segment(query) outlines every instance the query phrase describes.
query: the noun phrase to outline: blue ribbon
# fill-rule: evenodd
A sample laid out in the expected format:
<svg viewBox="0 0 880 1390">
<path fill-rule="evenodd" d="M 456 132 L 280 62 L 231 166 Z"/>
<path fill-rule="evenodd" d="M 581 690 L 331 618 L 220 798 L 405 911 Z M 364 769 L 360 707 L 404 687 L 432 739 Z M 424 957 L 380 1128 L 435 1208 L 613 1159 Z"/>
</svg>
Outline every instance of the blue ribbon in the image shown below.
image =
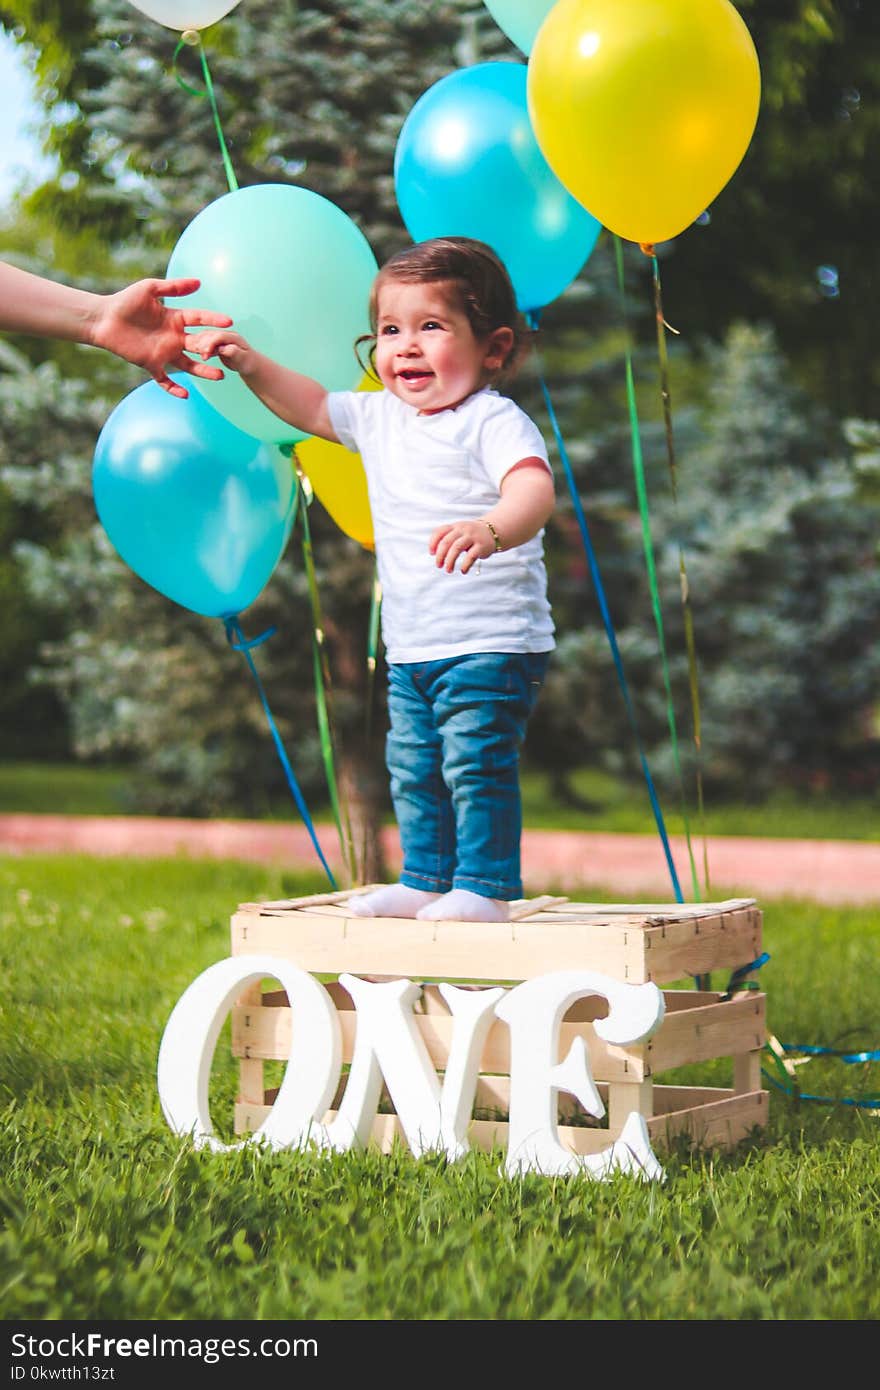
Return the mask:
<svg viewBox="0 0 880 1390">
<path fill-rule="evenodd" d="M 606 632 L 611 650 L 628 717 L 634 734 L 656 824 L 661 839 L 677 902 L 682 903 L 684 899 L 675 867 L 661 810 L 638 729 L 634 708 L 625 675 L 618 644 L 585 515 L 580 500 L 570 461 L 547 385 L 543 373 L 539 371 L 540 383 L 575 512 Z M 533 329 L 538 327 L 538 313 L 531 310 L 527 317 Z"/>
<path fill-rule="evenodd" d="M 871 1062 L 880 1060 L 880 1049 L 854 1053 L 847 1053 L 835 1048 L 816 1045 L 796 1044 L 784 1044 L 780 1044 L 786 1052 L 797 1052 L 813 1056 L 823 1055 L 832 1056 L 845 1063 L 852 1064 Z"/>
<path fill-rule="evenodd" d="M 337 885 L 320 845 L 304 799 L 295 777 L 272 715 L 260 678 L 250 653 L 253 648 L 260 645 L 271 637 L 276 630 L 273 626 L 255 638 L 245 639 L 236 616 L 224 618 L 227 640 L 233 650 L 241 651 L 252 673 L 269 726 L 289 787 L 331 886 L 334 890 Z"/>
<path fill-rule="evenodd" d="M 757 983 L 745 981 L 746 976 L 759 969 L 770 960 L 769 954 L 764 952 L 753 961 L 736 969 L 731 975 L 725 992 L 721 998 L 722 1002 L 730 999 L 738 986 L 742 985 L 745 989 L 758 989 Z"/>
<path fill-rule="evenodd" d="M 796 1096 L 798 1100 L 818 1102 L 824 1104 L 845 1106 L 880 1111 L 880 1096 L 864 1098 L 840 1097 L 823 1096 L 804 1093 L 799 1091 Z M 762 1069 L 762 1075 L 772 1086 L 788 1095 L 792 1095 L 792 1090 L 773 1078 L 766 1070 Z"/>
</svg>

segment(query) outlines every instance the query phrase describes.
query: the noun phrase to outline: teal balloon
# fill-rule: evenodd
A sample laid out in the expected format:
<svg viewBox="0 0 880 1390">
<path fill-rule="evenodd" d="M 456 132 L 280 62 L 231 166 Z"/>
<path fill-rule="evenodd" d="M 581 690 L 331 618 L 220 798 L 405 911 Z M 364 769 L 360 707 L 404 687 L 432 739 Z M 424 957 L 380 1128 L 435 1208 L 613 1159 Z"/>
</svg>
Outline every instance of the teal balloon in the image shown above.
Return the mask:
<svg viewBox="0 0 880 1390">
<path fill-rule="evenodd" d="M 529 54 L 540 27 L 555 4 L 557 0 L 484 0 L 486 6 L 497 24 L 502 30 L 525 54 Z"/>
<path fill-rule="evenodd" d="M 527 108 L 527 67 L 519 63 L 487 62 L 456 71 L 439 80 L 418 99 L 403 124 L 395 150 L 394 175 L 397 203 L 408 231 L 415 242 L 439 236 L 468 236 L 492 246 L 507 267 L 521 311 L 538 310 L 558 297 L 584 266 L 602 230 L 598 221 L 565 189 L 545 160 L 533 132 Z"/>
<path fill-rule="evenodd" d="M 120 557 L 141 579 L 175 602 L 203 616 L 223 618 L 238 615 L 257 598 L 272 575 L 287 545 L 295 513 L 296 482 L 290 459 L 279 450 L 237 429 L 195 392 L 186 399 L 174 398 L 151 381 L 133 390 L 114 409 L 101 429 L 94 455 L 92 477 L 94 503 L 102 526 Z M 173 379 L 192 385 L 192 377 L 182 374 Z"/>
<path fill-rule="evenodd" d="M 364 375 L 354 352 L 355 339 L 369 331 L 368 302 L 377 264 L 369 243 L 351 218 L 328 199 L 300 187 L 272 183 L 249 186 L 224 195 L 207 205 L 184 230 L 168 262 L 168 277 L 197 276 L 202 285 L 195 295 L 173 300 L 177 308 L 188 304 L 225 313 L 253 347 L 287 367 L 316 379 L 328 390 L 354 389 Z M 229 368 L 222 382 L 193 379 L 198 392 L 234 425 L 265 442 L 292 443 L 306 436 L 269 410 Z"/>
</svg>

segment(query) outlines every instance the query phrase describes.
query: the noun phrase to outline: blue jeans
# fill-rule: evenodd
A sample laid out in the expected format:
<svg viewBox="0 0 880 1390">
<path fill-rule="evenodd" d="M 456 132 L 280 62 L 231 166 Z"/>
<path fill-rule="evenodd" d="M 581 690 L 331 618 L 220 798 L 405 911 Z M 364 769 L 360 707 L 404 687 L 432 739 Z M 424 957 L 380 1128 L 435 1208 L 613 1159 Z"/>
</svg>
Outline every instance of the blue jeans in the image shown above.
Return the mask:
<svg viewBox="0 0 880 1390">
<path fill-rule="evenodd" d="M 402 663 L 389 665 L 389 731 L 385 753 L 403 854 L 402 884 L 421 890 L 444 893 L 455 887 L 503 901 L 521 897 L 520 842 L 522 823 L 519 781 L 519 753 L 528 720 L 546 673 L 550 653 L 479 653 L 420 663 Z"/>
</svg>

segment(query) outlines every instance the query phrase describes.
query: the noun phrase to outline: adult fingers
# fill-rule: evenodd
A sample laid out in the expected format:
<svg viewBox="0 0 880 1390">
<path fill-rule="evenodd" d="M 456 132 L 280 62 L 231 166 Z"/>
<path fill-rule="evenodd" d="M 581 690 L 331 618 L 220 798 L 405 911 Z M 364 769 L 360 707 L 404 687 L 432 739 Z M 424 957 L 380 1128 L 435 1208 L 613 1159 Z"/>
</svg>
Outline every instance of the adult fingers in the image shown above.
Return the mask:
<svg viewBox="0 0 880 1390">
<path fill-rule="evenodd" d="M 179 310 L 185 326 L 217 327 L 221 328 L 231 326 L 234 320 L 227 315 L 212 311 L 195 309 Z"/>
<path fill-rule="evenodd" d="M 194 292 L 199 288 L 201 283 L 200 279 L 193 277 L 184 277 L 175 279 L 150 279 L 145 282 L 156 295 L 167 296 L 177 296 L 186 295 Z"/>
<path fill-rule="evenodd" d="M 185 387 L 171 380 L 171 378 L 164 374 L 154 373 L 154 379 L 161 388 L 173 396 L 184 399 L 188 398 L 189 393 Z"/>
<path fill-rule="evenodd" d="M 207 363 L 195 361 L 183 354 L 174 364 L 178 369 L 204 379 L 213 380 L 222 380 L 226 374 L 220 368 L 208 365 Z"/>
</svg>

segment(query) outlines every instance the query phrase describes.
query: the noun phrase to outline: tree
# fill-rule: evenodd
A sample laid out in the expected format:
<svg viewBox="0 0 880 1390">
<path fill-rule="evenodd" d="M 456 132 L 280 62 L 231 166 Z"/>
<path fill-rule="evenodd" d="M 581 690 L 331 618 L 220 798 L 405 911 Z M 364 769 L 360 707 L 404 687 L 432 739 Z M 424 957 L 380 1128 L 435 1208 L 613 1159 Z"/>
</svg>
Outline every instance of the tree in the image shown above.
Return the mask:
<svg viewBox="0 0 880 1390">
<path fill-rule="evenodd" d="M 735 321 L 772 322 L 782 350 L 790 357 L 802 387 L 837 415 L 873 413 L 880 383 L 872 317 L 865 308 L 876 300 L 874 255 L 880 203 L 874 171 L 880 158 L 880 111 L 871 97 L 880 80 L 880 17 L 869 0 L 736 0 L 756 46 L 762 73 L 762 99 L 754 136 L 742 164 L 709 209 L 709 223 L 694 226 L 662 250 L 665 295 L 670 320 L 694 342 L 705 336 L 717 342 Z"/>
<path fill-rule="evenodd" d="M 587 515 L 646 746 L 656 767 L 669 763 L 669 731 L 633 480 L 622 350 L 632 331 L 641 428 L 677 709 L 688 710 L 677 571 L 680 544 L 690 564 L 713 777 L 731 786 L 743 772 L 790 774 L 808 764 L 817 776 L 847 746 L 843 727 L 877 695 L 873 670 L 866 658 L 856 690 L 841 695 L 859 625 L 841 615 L 841 594 L 858 592 L 870 623 L 873 565 L 862 548 L 863 524 L 832 422 L 809 426 L 795 448 L 791 433 L 798 411 L 779 350 L 760 334 L 737 329 L 722 352 L 712 345 L 724 319 L 683 294 L 702 286 L 714 304 L 724 269 L 748 257 L 707 258 L 712 274 L 681 280 L 676 268 L 698 264 L 705 229 L 695 228 L 661 252 L 669 317 L 687 333 L 669 341 L 680 472 L 679 507 L 671 500 L 659 396 L 649 262 L 635 246 L 622 247 L 629 299 L 625 309 L 617 289 L 614 239 L 603 235 L 581 277 L 543 314 L 538 355 L 515 383 L 514 394 L 547 427 L 539 367 L 551 391 Z M 138 805 L 194 813 L 255 810 L 287 792 L 256 695 L 220 627 L 177 609 L 138 582 L 115 557 L 93 515 L 89 469 L 98 428 L 135 375 L 75 352 L 42 366 L 32 343 L 14 378 L 0 378 L 6 474 L 20 506 L 38 508 L 48 530 L 22 551 L 32 593 L 56 605 L 63 633 L 45 653 L 43 669 L 70 705 L 78 751 L 91 754 L 127 751 L 136 760 Z M 379 259 L 409 240 L 396 210 L 391 174 L 396 135 L 419 93 L 461 63 L 494 56 L 521 61 L 478 0 L 438 0 L 415 7 L 401 0 L 249 0 L 206 35 L 207 52 L 237 181 L 299 183 L 336 201 L 365 231 Z M 0 6 L 0 17 L 35 44 L 63 174 L 29 199 L 28 214 L 43 228 L 51 221 L 101 254 L 87 266 L 97 287 L 162 268 L 187 221 L 227 187 L 209 104 L 179 84 L 170 68 L 176 37 L 119 0 L 61 5 L 51 0 L 19 0 Z M 634 748 L 571 503 L 560 480 L 559 504 L 546 538 L 560 650 L 528 739 L 534 758 L 563 780 L 573 765 L 594 759 L 638 777 Z M 384 722 L 381 672 L 370 740 L 365 737 L 367 691 L 366 641 L 373 557 L 342 535 L 316 502 L 310 510 L 343 780 L 373 851 L 365 878 L 383 878 L 376 829 L 386 806 L 379 734 Z M 311 800 L 324 794 L 312 675 L 312 618 L 298 539 L 244 622 L 249 636 L 273 624 L 279 631 L 255 656 L 299 778 Z M 785 606 L 789 571 L 774 567 L 777 550 L 787 555 L 801 602 L 814 573 L 826 676 L 821 691 L 807 661 L 794 661 L 795 628 L 783 662 L 776 647 L 798 614 Z M 754 677 L 767 661 L 765 738 L 786 734 L 769 763 L 751 718 L 736 713 L 740 660 Z M 789 24 L 767 25 L 783 56 L 767 68 L 769 101 L 812 21 L 806 10 Z M 750 585 L 749 526 L 764 543 L 777 606 L 770 620 Z M 760 408 L 765 414 L 725 492 L 728 436 Z M 187 86 L 199 85 L 200 68 L 187 48 L 177 60 Z M 830 737 L 810 738 L 810 718 L 828 720 Z M 820 523 L 833 506 L 839 546 Z M 797 491 L 775 461 L 791 455 Z M 803 719 L 796 738 L 792 710 L 799 697 Z M 722 574 L 709 558 L 717 548 L 726 558 Z M 727 224 L 713 209 L 711 236 Z"/>
<path fill-rule="evenodd" d="M 138 805 L 194 813 L 219 813 L 232 805 L 254 813 L 287 791 L 250 678 L 225 643 L 221 629 L 173 608 L 124 571 L 96 522 L 90 498 L 90 459 L 98 429 L 114 401 L 42 368 L 0 384 L 4 413 L 6 479 L 21 504 L 53 509 L 62 538 L 51 554 L 42 546 L 22 549 L 32 588 L 68 611 L 68 635 L 44 653 L 45 670 L 72 705 L 75 745 L 79 754 L 130 751 L 143 774 L 135 783 Z M 390 179 L 396 133 L 421 89 L 453 67 L 468 7 L 457 0 L 414 7 L 401 1 L 347 4 L 332 0 L 302 7 L 252 0 L 246 16 L 235 13 L 211 34 L 210 64 L 238 182 L 299 182 L 332 199 L 359 222 L 380 258 L 409 239 L 396 213 Z M 30 215 L 82 229 L 99 224 L 114 275 L 155 272 L 192 216 L 226 188 L 210 107 L 179 85 L 170 69 L 175 36 L 116 0 L 69 8 L 21 4 L 4 7 L 42 51 L 38 66 L 51 105 L 68 113 L 52 134 L 63 174 L 30 199 Z M 370 846 L 365 878 L 382 877 L 377 827 L 387 804 L 380 770 L 381 680 L 369 747 L 364 737 L 367 684 L 366 638 L 373 573 L 372 557 L 341 535 L 317 503 L 310 511 L 341 758 L 339 769 L 356 820 L 355 841 Z M 299 545 L 296 541 L 260 599 L 246 615 L 248 633 L 275 624 L 279 634 L 256 655 L 282 735 L 294 742 L 297 775 L 308 795 L 326 794 L 316 731 L 309 601 Z M 54 424 L 64 433 L 37 496 L 32 483 Z M 178 58 L 188 86 L 202 80 L 186 49 Z"/>
<path fill-rule="evenodd" d="M 723 348 L 710 353 L 713 374 L 702 441 L 690 450 L 676 516 L 668 518 L 670 540 L 676 526 L 685 549 L 698 643 L 705 719 L 704 746 L 707 774 L 714 784 L 743 794 L 760 794 L 782 783 L 801 788 L 831 784 L 841 789 L 872 786 L 880 763 L 870 720 L 880 692 L 880 591 L 877 568 L 878 504 L 861 497 L 859 465 L 834 419 L 811 404 L 794 383 L 769 327 L 738 324 L 730 330 Z M 667 546 L 665 567 L 669 592 L 677 579 L 676 559 Z"/>
</svg>

